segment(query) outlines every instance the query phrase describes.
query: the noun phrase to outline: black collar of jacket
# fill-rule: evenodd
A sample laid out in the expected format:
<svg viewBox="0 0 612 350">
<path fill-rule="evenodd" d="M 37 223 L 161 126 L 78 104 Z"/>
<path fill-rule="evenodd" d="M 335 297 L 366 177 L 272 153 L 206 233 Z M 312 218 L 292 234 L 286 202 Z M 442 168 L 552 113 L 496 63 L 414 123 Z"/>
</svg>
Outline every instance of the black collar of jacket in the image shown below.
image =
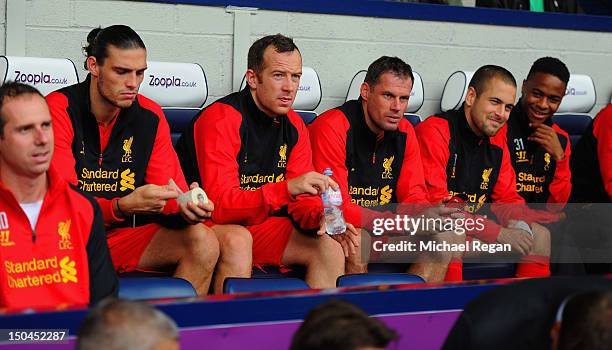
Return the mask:
<svg viewBox="0 0 612 350">
<path fill-rule="evenodd" d="M 279 118 L 286 117 L 286 115 L 281 115 L 274 117 L 269 116 L 259 109 L 255 102 L 251 93 L 248 84 L 240 93 L 240 97 L 244 106 L 246 106 L 247 115 L 248 115 L 250 119 L 259 124 L 263 124 L 267 125 L 277 123 L 279 122 Z"/>
<path fill-rule="evenodd" d="M 85 80 L 80 84 L 79 83 L 79 87 L 81 91 L 81 95 L 87 97 L 82 99 L 81 103 L 84 103 L 86 107 L 85 111 L 86 110 L 93 116 L 91 105 L 90 86 L 92 82 L 91 79 L 91 75 L 92 74 L 88 73 Z"/>
</svg>

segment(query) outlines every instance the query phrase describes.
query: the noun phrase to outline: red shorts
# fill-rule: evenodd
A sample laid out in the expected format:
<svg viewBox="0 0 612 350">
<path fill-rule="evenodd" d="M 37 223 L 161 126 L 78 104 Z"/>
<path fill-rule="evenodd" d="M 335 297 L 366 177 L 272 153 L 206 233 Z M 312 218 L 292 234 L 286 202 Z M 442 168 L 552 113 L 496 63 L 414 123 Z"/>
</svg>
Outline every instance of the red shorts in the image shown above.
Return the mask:
<svg viewBox="0 0 612 350">
<path fill-rule="evenodd" d="M 147 271 L 151 271 L 137 268 L 139 262 L 142 255 L 154 236 L 162 227 L 157 224 L 148 224 L 134 228 L 117 228 L 107 232 L 107 239 L 112 261 L 116 271 L 120 273 L 128 272 L 136 270 Z"/>
<path fill-rule="evenodd" d="M 264 266 L 266 265 L 281 266 L 281 260 L 289 240 L 291 233 L 294 229 L 292 221 L 286 217 L 269 217 L 263 223 L 246 227 L 252 235 L 253 239 L 253 266 Z"/>
</svg>

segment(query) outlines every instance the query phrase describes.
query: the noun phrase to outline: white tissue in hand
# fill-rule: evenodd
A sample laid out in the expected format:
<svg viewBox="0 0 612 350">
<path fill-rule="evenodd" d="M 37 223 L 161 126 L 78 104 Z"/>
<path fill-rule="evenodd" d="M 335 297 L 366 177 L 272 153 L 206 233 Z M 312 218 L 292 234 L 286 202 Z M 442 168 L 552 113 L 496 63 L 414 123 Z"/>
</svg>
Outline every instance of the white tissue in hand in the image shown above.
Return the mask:
<svg viewBox="0 0 612 350">
<path fill-rule="evenodd" d="M 187 192 L 180 194 L 177 200 L 179 203 L 183 203 L 186 204 L 187 202 L 191 202 L 197 205 L 200 203 L 204 204 L 208 203 L 208 198 L 206 194 L 202 188 L 198 187 L 195 188 Z"/>
</svg>

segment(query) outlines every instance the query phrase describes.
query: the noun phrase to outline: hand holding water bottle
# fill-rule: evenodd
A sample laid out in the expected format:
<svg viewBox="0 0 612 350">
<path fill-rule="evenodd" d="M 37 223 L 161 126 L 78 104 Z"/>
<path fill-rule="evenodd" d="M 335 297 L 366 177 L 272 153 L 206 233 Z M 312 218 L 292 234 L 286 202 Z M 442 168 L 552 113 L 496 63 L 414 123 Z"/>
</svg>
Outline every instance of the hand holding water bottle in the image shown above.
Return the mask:
<svg viewBox="0 0 612 350">
<path fill-rule="evenodd" d="M 325 222 L 326 232 L 331 235 L 340 234 L 346 232 L 346 225 L 341 207 L 342 205 L 342 196 L 340 190 L 329 187 L 321 194 L 323 205 L 323 213 Z M 323 174 L 328 177 L 333 175 L 331 168 L 326 168 Z"/>
<path fill-rule="evenodd" d="M 289 192 L 292 196 L 296 196 L 302 194 L 321 195 L 326 190 L 331 187 L 331 188 L 338 189 L 338 184 L 329 177 L 313 171 L 311 171 L 288 181 L 287 185 Z"/>
</svg>

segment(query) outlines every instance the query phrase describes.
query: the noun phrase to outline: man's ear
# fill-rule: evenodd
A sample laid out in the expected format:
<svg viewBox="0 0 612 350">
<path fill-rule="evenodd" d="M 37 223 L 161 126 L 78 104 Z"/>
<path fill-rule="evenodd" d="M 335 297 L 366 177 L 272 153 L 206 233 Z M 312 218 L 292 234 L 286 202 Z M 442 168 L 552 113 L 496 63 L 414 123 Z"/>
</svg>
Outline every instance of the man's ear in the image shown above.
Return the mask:
<svg viewBox="0 0 612 350">
<path fill-rule="evenodd" d="M 251 89 L 255 89 L 257 85 L 258 80 L 256 72 L 252 69 L 247 69 L 246 74 L 246 81 L 248 85 Z"/>
<path fill-rule="evenodd" d="M 477 93 L 474 87 L 470 86 L 466 94 L 465 101 L 466 105 L 471 107 L 474 103 L 476 98 L 477 98 Z"/>
<path fill-rule="evenodd" d="M 97 77 L 99 74 L 99 66 L 97 62 L 97 59 L 93 56 L 89 56 L 86 60 L 87 69 L 92 75 Z"/>
<path fill-rule="evenodd" d="M 368 83 L 364 82 L 363 82 L 360 87 L 360 97 L 365 101 L 369 100 L 368 99 L 368 96 L 371 88 Z"/>
<path fill-rule="evenodd" d="M 527 79 L 526 79 L 524 80 L 523 80 L 521 88 L 521 96 L 525 95 L 526 91 Z"/>
</svg>

